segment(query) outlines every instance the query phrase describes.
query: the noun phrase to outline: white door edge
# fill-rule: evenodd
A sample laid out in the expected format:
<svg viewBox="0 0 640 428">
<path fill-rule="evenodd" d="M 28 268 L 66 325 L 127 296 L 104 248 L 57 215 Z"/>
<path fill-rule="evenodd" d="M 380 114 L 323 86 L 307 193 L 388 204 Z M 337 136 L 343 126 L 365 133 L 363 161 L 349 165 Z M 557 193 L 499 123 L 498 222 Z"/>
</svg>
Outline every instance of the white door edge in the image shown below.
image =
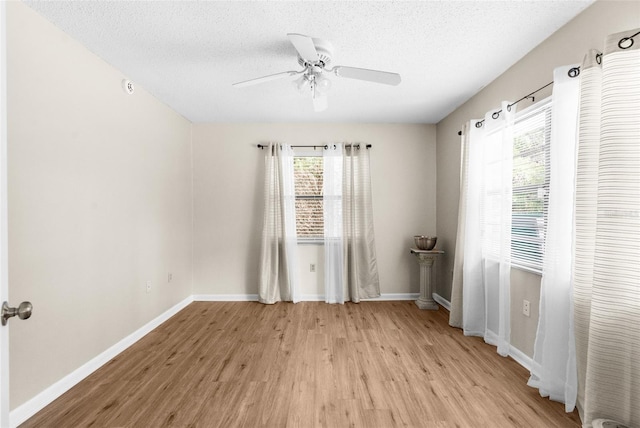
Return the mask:
<svg viewBox="0 0 640 428">
<path fill-rule="evenodd" d="M 7 232 L 8 228 L 7 221 L 7 109 L 7 95 L 6 74 L 7 70 L 6 39 L 7 34 L 6 27 L 6 2 L 0 0 L 0 304 L 8 299 L 8 260 L 7 253 L 8 247 Z M 9 393 L 9 325 L 0 327 L 0 427 L 9 428 L 10 424 L 9 417 L 10 410 Z"/>
</svg>

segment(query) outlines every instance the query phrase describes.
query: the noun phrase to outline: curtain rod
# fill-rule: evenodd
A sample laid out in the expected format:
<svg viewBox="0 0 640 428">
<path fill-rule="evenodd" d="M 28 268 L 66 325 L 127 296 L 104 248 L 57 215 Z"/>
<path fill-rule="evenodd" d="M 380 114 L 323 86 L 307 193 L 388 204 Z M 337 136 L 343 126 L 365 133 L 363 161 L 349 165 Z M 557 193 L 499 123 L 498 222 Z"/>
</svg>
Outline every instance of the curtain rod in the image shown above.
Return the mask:
<svg viewBox="0 0 640 428">
<path fill-rule="evenodd" d="M 547 84 L 532 92 L 524 96 L 518 100 L 512 103 L 507 105 L 508 112 L 511 108 L 511 107 L 526 99 L 530 98 L 532 102 L 535 102 L 534 94 L 544 89 L 553 84 L 553 80 Z M 502 111 L 501 109 L 496 111 L 492 114 L 492 119 L 497 119 Z M 475 125 L 477 129 L 483 126 L 484 118 L 483 120 L 477 121 Z M 458 131 L 458 135 L 462 135 L 462 131 Z M 577 72 L 576 77 L 579 73 L 579 66 Z M 573 67 L 570 71 L 575 69 Z M 576 76 L 571 76 L 574 77 Z"/>
<path fill-rule="evenodd" d="M 314 150 L 318 148 L 327 149 L 331 148 L 330 147 L 329 145 L 293 145 L 290 147 L 295 148 L 311 148 L 311 146 Z M 344 146 L 346 147 L 350 147 L 354 146 L 359 149 L 360 148 L 360 144 L 348 144 Z M 260 144 L 256 146 L 261 149 L 268 147 L 268 146 Z M 371 143 L 364 146 L 368 149 L 372 147 Z M 334 144 L 332 149 L 336 149 L 336 145 Z"/>
<path fill-rule="evenodd" d="M 507 105 L 508 112 L 511 108 L 511 107 L 526 99 L 530 99 L 535 103 L 535 98 L 533 95 L 542 90 L 555 83 L 552 81 L 512 103 Z M 627 49 L 633 45 L 633 38 L 640 34 L 639 32 L 631 36 L 623 38 L 619 42 L 619 46 L 623 49 Z M 580 66 L 569 69 L 568 74 L 569 78 L 574 78 L 580 75 Z M 495 111 L 492 115 L 492 119 L 497 119 L 502 111 L 502 109 Z M 479 128 L 483 126 L 484 119 L 475 123 L 475 127 Z M 601 64 L 602 53 L 597 53 L 596 58 L 597 62 Z M 627 42 L 630 41 L 629 45 L 623 48 L 620 44 Z M 458 135 L 462 135 L 462 131 L 458 131 Z"/>
</svg>

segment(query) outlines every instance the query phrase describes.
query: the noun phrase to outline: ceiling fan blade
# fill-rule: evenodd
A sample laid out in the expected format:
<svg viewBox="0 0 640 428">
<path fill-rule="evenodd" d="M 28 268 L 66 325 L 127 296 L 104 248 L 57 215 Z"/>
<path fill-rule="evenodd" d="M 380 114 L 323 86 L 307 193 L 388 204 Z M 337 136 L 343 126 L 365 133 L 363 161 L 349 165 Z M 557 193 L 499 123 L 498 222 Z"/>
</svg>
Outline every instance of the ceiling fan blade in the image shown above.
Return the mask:
<svg viewBox="0 0 640 428">
<path fill-rule="evenodd" d="M 236 87 L 244 87 L 279 79 L 290 76 L 294 76 L 301 73 L 296 71 L 286 71 L 288 72 L 283 72 L 265 76 L 244 81 L 231 84 Z"/>
<path fill-rule="evenodd" d="M 298 53 L 301 58 L 309 62 L 315 62 L 319 61 L 319 57 L 312 38 L 301 34 L 293 33 L 288 33 L 287 35 L 289 39 L 294 46 Z"/>
<path fill-rule="evenodd" d="M 396 73 L 352 67 L 340 66 L 335 66 L 332 70 L 337 76 L 347 78 L 362 80 L 389 85 L 398 85 L 401 81 L 400 75 Z"/>
</svg>

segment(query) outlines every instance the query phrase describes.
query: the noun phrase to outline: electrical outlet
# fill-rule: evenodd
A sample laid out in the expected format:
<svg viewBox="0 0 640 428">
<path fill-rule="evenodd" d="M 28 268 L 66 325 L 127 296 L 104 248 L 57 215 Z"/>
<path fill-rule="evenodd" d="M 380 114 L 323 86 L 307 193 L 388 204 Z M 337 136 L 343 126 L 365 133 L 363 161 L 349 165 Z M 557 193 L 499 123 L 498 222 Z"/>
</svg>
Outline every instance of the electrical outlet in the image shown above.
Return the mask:
<svg viewBox="0 0 640 428">
<path fill-rule="evenodd" d="M 172 273 L 168 273 L 167 282 L 171 282 L 172 280 Z"/>
<path fill-rule="evenodd" d="M 316 272 L 316 264 L 312 263 L 311 265 L 310 263 L 310 272 Z"/>
<path fill-rule="evenodd" d="M 523 300 L 523 304 L 522 311 L 523 315 L 527 316 L 528 318 L 530 315 L 530 302 L 527 300 Z"/>
<path fill-rule="evenodd" d="M 146 292 L 149 293 L 150 293 L 151 289 L 151 281 L 149 280 L 150 281 L 146 281 Z"/>
</svg>

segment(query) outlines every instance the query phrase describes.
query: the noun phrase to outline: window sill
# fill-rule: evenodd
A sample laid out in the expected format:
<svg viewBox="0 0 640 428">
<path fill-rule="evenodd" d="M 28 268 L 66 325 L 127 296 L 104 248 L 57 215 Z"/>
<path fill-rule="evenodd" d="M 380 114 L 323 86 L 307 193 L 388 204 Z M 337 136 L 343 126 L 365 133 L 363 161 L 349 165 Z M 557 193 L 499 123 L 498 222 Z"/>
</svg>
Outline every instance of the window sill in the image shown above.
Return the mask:
<svg viewBox="0 0 640 428">
<path fill-rule="evenodd" d="M 540 270 L 533 268 L 525 266 L 513 264 L 512 263 L 511 268 L 514 269 L 527 272 L 533 274 L 540 276 L 542 276 L 542 272 Z"/>
<path fill-rule="evenodd" d="M 324 245 L 324 241 L 322 240 L 304 240 L 298 239 L 297 244 L 300 245 Z"/>
<path fill-rule="evenodd" d="M 540 276 L 542 276 L 542 271 L 535 268 L 530 267 L 523 265 L 517 264 L 512 262 L 510 265 L 510 268 L 526 272 Z M 489 256 L 490 257 L 485 257 L 485 260 L 488 260 L 497 264 L 501 263 L 500 262 L 498 258 Z"/>
</svg>

